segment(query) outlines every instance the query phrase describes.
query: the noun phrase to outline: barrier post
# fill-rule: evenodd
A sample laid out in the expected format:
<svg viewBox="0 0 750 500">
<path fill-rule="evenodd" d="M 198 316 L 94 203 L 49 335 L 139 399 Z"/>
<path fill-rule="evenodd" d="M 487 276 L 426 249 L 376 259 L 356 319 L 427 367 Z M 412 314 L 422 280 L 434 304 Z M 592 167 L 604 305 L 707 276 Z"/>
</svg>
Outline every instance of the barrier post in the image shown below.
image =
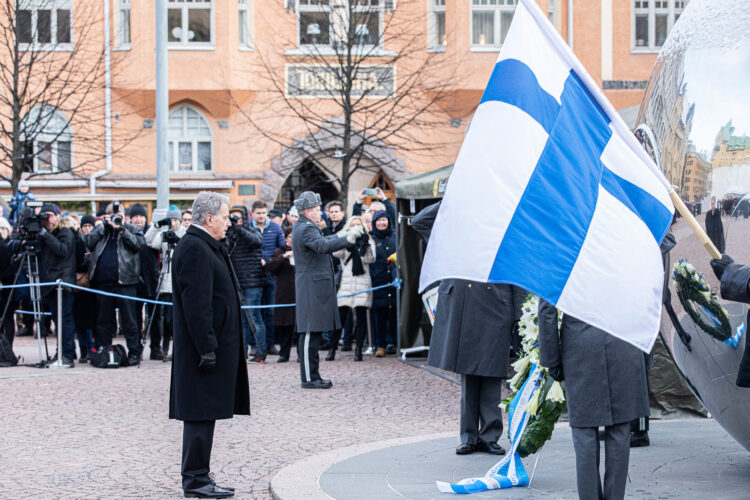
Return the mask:
<svg viewBox="0 0 750 500">
<path fill-rule="evenodd" d="M 57 343 L 57 360 L 48 366 L 51 368 L 70 368 L 70 366 L 63 364 L 63 347 L 62 343 L 63 331 L 63 324 L 62 317 L 63 319 L 62 280 L 58 279 L 56 282 L 57 306 L 57 318 L 55 319 L 56 323 Z"/>
</svg>

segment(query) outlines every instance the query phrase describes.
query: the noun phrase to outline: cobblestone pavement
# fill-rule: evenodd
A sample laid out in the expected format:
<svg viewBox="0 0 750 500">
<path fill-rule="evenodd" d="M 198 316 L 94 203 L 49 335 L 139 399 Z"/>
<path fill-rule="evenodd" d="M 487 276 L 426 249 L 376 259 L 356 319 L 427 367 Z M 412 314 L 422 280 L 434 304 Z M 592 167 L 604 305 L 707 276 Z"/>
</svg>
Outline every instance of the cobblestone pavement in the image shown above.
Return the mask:
<svg viewBox="0 0 750 500">
<path fill-rule="evenodd" d="M 170 364 L 146 360 L 141 368 L 97 369 L 84 365 L 59 370 L 18 367 L 0 369 L 3 403 L 0 426 L 3 438 L 0 452 L 0 498 L 156 498 L 181 497 L 180 479 L 181 423 L 167 419 Z M 321 373 L 335 383 L 329 391 L 301 390 L 298 363 L 277 364 L 275 355 L 266 366 L 249 365 L 252 416 L 217 422 L 212 465 L 219 483 L 237 487 L 237 498 L 270 498 L 269 485 L 272 477 L 279 469 L 313 454 L 355 444 L 437 432 L 458 431 L 460 387 L 389 357 L 382 359 L 366 357 L 364 362 L 354 364 L 350 353 L 340 353 L 335 362 L 321 361 Z M 14 347 L 32 363 L 36 361 L 36 344 L 34 339 L 18 338 Z"/>
</svg>

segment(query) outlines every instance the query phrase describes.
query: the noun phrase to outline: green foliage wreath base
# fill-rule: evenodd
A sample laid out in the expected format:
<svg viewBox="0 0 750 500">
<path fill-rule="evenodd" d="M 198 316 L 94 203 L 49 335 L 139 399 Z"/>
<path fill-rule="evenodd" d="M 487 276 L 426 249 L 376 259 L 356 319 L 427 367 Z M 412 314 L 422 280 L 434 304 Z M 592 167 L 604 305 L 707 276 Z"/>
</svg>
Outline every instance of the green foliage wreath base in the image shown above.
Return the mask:
<svg viewBox="0 0 750 500">
<path fill-rule="evenodd" d="M 717 296 L 710 289 L 703 278 L 693 269 L 688 268 L 682 260 L 681 262 L 675 263 L 673 277 L 674 286 L 680 302 L 692 321 L 696 323 L 701 329 L 717 340 L 722 342 L 732 337 L 732 330 L 727 312 L 719 302 Z M 719 320 L 719 325 L 709 324 L 704 320 L 704 316 L 696 309 L 695 304 L 705 307 L 713 316 Z"/>
</svg>

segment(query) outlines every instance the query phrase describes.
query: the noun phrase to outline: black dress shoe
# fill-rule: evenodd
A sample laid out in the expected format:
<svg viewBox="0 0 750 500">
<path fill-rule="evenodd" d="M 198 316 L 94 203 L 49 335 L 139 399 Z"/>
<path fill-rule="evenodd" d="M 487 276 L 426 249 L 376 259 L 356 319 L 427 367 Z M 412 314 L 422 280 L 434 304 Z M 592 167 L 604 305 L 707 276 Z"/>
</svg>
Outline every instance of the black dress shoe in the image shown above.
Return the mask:
<svg viewBox="0 0 750 500">
<path fill-rule="evenodd" d="M 134 366 L 139 364 L 140 360 L 140 358 L 138 354 L 132 353 L 128 355 L 128 365 L 130 366 Z"/>
<path fill-rule="evenodd" d="M 328 353 L 325 359 L 327 361 L 331 361 L 335 360 L 336 349 L 329 349 Z"/>
<path fill-rule="evenodd" d="M 208 484 L 197 489 L 187 490 L 184 491 L 184 497 L 189 498 L 216 498 L 214 499 L 228 498 L 234 496 L 234 492 L 221 488 L 213 484 Z"/>
<path fill-rule="evenodd" d="M 477 443 L 476 448 L 477 451 L 485 452 L 492 455 L 503 455 L 507 452 L 503 447 L 496 443 L 486 443 L 481 441 Z"/>
<path fill-rule="evenodd" d="M 476 445 L 471 444 L 467 443 L 463 443 L 457 447 L 456 450 L 456 454 L 459 455 L 466 455 L 474 453 L 476 450 Z"/>
<path fill-rule="evenodd" d="M 355 348 L 354 361 L 362 361 L 363 359 L 362 353 L 362 349 L 361 347 L 357 347 Z"/>
<path fill-rule="evenodd" d="M 226 486 L 222 486 L 218 485 L 215 481 L 215 474 L 211 471 L 208 475 L 210 483 L 218 488 L 229 491 L 233 493 L 235 492 L 235 488 Z"/>
<path fill-rule="evenodd" d="M 270 355 L 278 355 L 279 353 L 278 349 L 274 346 L 276 345 L 271 345 L 271 346 L 267 348 L 267 354 Z"/>
<path fill-rule="evenodd" d="M 350 344 L 344 344 L 341 348 L 342 352 L 348 352 L 352 351 L 352 345 Z"/>
<path fill-rule="evenodd" d="M 330 380 L 325 380 L 319 379 L 321 380 L 314 380 L 310 382 L 302 382 L 300 386 L 304 389 L 328 389 L 332 387 L 332 384 Z"/>
<path fill-rule="evenodd" d="M 630 448 L 637 447 L 643 447 L 650 446 L 650 442 L 649 438 L 648 431 L 637 431 L 635 432 L 631 432 L 630 437 Z"/>
<path fill-rule="evenodd" d="M 278 359 L 277 362 L 280 363 L 284 363 L 289 361 L 289 358 L 290 357 L 281 355 Z"/>
</svg>

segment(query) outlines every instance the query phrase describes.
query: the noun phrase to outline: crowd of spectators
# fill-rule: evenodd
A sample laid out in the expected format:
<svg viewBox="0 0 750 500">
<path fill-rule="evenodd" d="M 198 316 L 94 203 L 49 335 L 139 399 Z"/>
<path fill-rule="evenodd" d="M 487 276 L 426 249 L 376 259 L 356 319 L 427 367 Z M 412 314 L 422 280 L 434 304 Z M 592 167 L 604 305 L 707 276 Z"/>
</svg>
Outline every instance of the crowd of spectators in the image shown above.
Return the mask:
<svg viewBox="0 0 750 500">
<path fill-rule="evenodd" d="M 170 343 L 172 335 L 172 307 L 162 304 L 145 303 L 129 297 L 172 303 L 171 254 L 191 223 L 192 213 L 172 205 L 163 219 L 148 221 L 148 208 L 138 203 L 126 207 L 115 201 L 94 216 L 63 212 L 53 203 L 24 208 L 34 198 L 24 182 L 12 200 L 11 221 L 0 216 L 0 280 L 4 285 L 28 283 L 31 278 L 27 255 L 32 252 L 38 262 L 40 283 L 60 281 L 83 288 L 63 287 L 62 314 L 62 346 L 60 355 L 64 364 L 86 363 L 92 354 L 110 346 L 118 333 L 125 338 L 128 365 L 137 365 L 146 354 L 150 360 L 170 360 Z M 354 226 L 364 226 L 367 236 L 332 256 L 342 330 L 324 332 L 322 349 L 329 351 L 326 359 L 334 360 L 337 349 L 349 351 L 356 347 L 355 360 L 362 360 L 362 350 L 367 343 L 377 358 L 396 353 L 396 295 L 393 287 L 355 294 L 394 281 L 396 264 L 389 259 L 397 251 L 393 226 L 396 216 L 395 206 L 380 189 L 376 190 L 377 201 L 365 206 L 366 190 L 361 191 L 349 218 L 341 201 L 327 202 L 319 229 L 326 236 Z M 296 346 L 294 260 L 292 249 L 292 228 L 300 217 L 295 208 L 269 210 L 263 201 L 255 201 L 250 208 L 234 205 L 230 211 L 231 226 L 225 241 L 244 298 L 242 324 L 246 355 L 250 363 L 265 364 L 268 355 L 278 355 L 278 362 L 289 362 L 292 344 Z M 2 289 L 2 306 L 8 309 L 0 329 L 12 348 L 13 337 L 36 334 L 33 314 L 21 314 L 23 326 L 17 325 L 15 310 L 33 310 L 29 288 Z M 45 313 L 39 334 L 45 336 L 58 321 L 56 287 L 42 287 L 41 306 Z M 30 234 L 19 228 L 26 216 L 41 220 L 41 232 Z M 147 340 L 149 352 L 143 352 Z"/>
</svg>

